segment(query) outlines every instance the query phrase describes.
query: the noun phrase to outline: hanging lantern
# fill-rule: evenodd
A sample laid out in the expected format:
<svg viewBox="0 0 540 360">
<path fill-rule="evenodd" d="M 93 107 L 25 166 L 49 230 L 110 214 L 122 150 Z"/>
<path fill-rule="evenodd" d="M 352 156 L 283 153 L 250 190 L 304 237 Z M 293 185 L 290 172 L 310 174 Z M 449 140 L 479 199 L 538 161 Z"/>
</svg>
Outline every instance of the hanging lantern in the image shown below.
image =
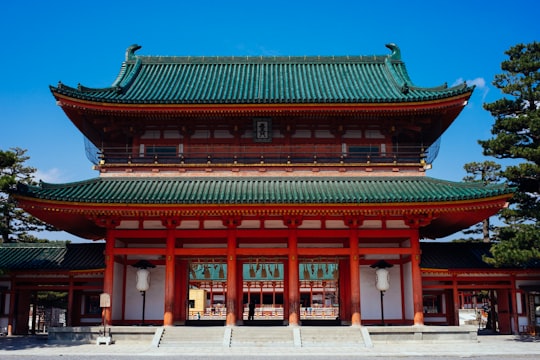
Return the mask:
<svg viewBox="0 0 540 360">
<path fill-rule="evenodd" d="M 204 278 L 206 279 L 210 279 L 211 275 L 211 273 L 210 273 L 208 265 L 204 265 Z"/>
<path fill-rule="evenodd" d="M 304 273 L 303 271 L 304 278 L 305 280 L 309 280 L 310 278 L 310 273 L 308 269 L 308 265 L 306 264 L 304 264 Z"/>
<path fill-rule="evenodd" d="M 225 277 L 224 272 L 223 264 L 221 264 L 219 269 L 219 273 L 218 274 L 219 278 L 223 279 Z"/>
<path fill-rule="evenodd" d="M 252 265 L 251 263 L 249 272 L 250 278 L 255 278 L 256 276 L 256 274 L 253 264 Z"/>
<path fill-rule="evenodd" d="M 146 260 L 140 260 L 131 266 L 138 268 L 136 275 L 136 287 L 138 291 L 143 292 L 148 291 L 150 284 L 150 272 L 146 268 L 155 268 L 155 265 Z"/>
<path fill-rule="evenodd" d="M 383 292 L 389 289 L 390 285 L 390 278 L 389 271 L 386 269 L 394 266 L 384 260 L 380 260 L 370 266 L 371 267 L 376 269 L 376 287 L 379 291 Z"/>
<path fill-rule="evenodd" d="M 317 277 L 318 279 L 322 279 L 324 275 L 323 270 L 320 264 L 318 264 L 317 267 Z"/>
<path fill-rule="evenodd" d="M 339 277 L 339 271 L 338 264 L 335 264 L 333 272 L 333 277 L 336 281 Z"/>
<path fill-rule="evenodd" d="M 261 276 L 263 278 L 267 278 L 267 265 L 265 265 L 262 267 Z"/>
<path fill-rule="evenodd" d="M 147 291 L 149 289 L 150 283 L 150 271 L 145 268 L 141 268 L 137 270 L 136 275 L 136 289 L 141 292 Z"/>
<path fill-rule="evenodd" d="M 376 270 L 376 288 L 380 291 L 385 291 L 389 289 L 390 285 L 389 276 L 389 271 L 384 268 L 380 268 Z"/>
<path fill-rule="evenodd" d="M 274 273 L 274 278 L 278 278 L 280 277 L 280 273 L 278 264 L 275 264 Z"/>
</svg>

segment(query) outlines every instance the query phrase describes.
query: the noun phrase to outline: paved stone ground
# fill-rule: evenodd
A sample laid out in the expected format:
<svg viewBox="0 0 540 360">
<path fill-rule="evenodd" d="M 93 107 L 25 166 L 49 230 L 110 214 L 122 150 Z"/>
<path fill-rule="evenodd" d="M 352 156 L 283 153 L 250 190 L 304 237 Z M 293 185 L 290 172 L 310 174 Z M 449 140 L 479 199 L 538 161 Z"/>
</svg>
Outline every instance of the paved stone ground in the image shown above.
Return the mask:
<svg viewBox="0 0 540 360">
<path fill-rule="evenodd" d="M 225 358 L 254 357 L 259 359 L 277 357 L 299 358 L 310 357 L 314 358 L 328 356 L 343 358 L 357 357 L 374 358 L 401 358 L 405 357 L 416 358 L 449 359 L 453 358 L 498 359 L 540 359 L 540 338 L 528 336 L 510 336 L 494 335 L 492 336 L 479 336 L 478 341 L 426 342 L 374 343 L 373 348 L 330 348 L 322 346 L 307 348 L 266 348 L 254 347 L 223 348 L 219 347 L 205 348 L 160 348 L 152 347 L 150 343 L 130 342 L 120 342 L 110 345 L 82 344 L 49 344 L 46 337 L 40 336 L 24 336 L 0 337 L 0 358 L 15 356 L 27 358 L 36 358 L 64 356 L 65 359 L 85 356 L 115 358 L 121 358 L 127 356 L 138 358 L 158 356 L 162 359 L 169 357 L 196 358 Z"/>
</svg>

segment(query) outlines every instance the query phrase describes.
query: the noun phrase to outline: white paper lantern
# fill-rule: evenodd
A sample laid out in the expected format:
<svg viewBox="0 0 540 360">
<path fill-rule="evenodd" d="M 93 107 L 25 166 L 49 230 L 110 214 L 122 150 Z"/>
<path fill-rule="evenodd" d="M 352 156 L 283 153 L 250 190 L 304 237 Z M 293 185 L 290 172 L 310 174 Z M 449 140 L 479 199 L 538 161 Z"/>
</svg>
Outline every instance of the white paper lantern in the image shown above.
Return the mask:
<svg viewBox="0 0 540 360">
<path fill-rule="evenodd" d="M 138 270 L 137 269 L 136 283 L 136 287 L 138 291 L 146 291 L 149 289 L 150 283 L 150 274 L 149 270 L 142 268 Z"/>
<path fill-rule="evenodd" d="M 386 268 L 380 268 L 376 270 L 376 288 L 380 291 L 385 291 L 389 289 L 390 285 L 390 281 L 389 272 Z"/>
</svg>

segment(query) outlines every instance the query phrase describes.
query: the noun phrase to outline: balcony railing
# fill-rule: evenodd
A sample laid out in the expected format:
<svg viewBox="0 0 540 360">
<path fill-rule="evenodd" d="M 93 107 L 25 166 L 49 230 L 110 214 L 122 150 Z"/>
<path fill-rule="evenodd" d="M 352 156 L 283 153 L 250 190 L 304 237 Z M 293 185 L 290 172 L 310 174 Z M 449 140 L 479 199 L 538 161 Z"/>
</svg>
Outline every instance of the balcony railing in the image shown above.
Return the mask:
<svg viewBox="0 0 540 360">
<path fill-rule="evenodd" d="M 185 151 L 180 153 L 160 152 L 159 147 L 146 149 L 143 154 L 136 151 L 117 148 L 103 148 L 97 155 L 96 160 L 102 165 L 111 164 L 150 164 L 205 165 L 217 164 L 260 165 L 269 164 L 283 165 L 306 164 L 388 164 L 413 164 L 422 165 L 426 163 L 427 153 L 419 146 L 401 146 L 394 151 L 386 151 L 382 152 L 376 147 L 362 146 L 362 151 L 330 151 L 326 145 L 320 146 L 311 146 L 308 151 L 305 146 L 271 147 L 257 149 L 253 146 L 247 147 L 234 147 L 229 148 L 209 146 L 205 149 L 198 148 L 194 151 Z"/>
</svg>

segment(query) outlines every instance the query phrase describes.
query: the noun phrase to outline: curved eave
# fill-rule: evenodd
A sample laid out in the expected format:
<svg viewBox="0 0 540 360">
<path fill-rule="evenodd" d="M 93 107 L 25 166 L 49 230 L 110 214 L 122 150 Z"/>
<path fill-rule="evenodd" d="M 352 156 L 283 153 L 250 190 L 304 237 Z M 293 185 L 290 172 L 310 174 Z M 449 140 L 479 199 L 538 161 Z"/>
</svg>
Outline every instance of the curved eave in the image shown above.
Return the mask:
<svg viewBox="0 0 540 360">
<path fill-rule="evenodd" d="M 239 103 L 229 104 L 225 103 L 215 104 L 201 104 L 191 103 L 187 104 L 149 103 L 123 103 L 101 102 L 80 99 L 60 94 L 54 93 L 58 105 L 64 108 L 74 108 L 104 112 L 133 113 L 174 113 L 183 112 L 195 114 L 200 113 L 239 113 L 296 111 L 305 112 L 337 111 L 346 112 L 367 112 L 378 111 L 400 112 L 409 111 L 413 112 L 435 110 L 446 108 L 463 108 L 466 104 L 473 91 L 469 91 L 455 96 L 439 99 L 404 102 L 389 102 L 325 103 Z"/>
<path fill-rule="evenodd" d="M 112 218 L 154 218 L 175 217 L 186 218 L 240 216 L 256 217 L 297 215 L 304 216 L 335 217 L 353 216 L 376 217 L 420 217 L 430 220 L 420 228 L 421 236 L 431 238 L 443 237 L 473 225 L 494 214 L 503 208 L 512 194 L 505 194 L 481 199 L 433 202 L 359 203 L 350 203 L 292 204 L 288 203 L 220 204 L 207 203 L 201 204 L 134 204 L 86 203 L 38 199 L 15 194 L 20 207 L 33 215 L 61 229 L 81 237 L 92 239 L 104 238 L 105 230 L 96 224 L 97 219 Z"/>
</svg>

